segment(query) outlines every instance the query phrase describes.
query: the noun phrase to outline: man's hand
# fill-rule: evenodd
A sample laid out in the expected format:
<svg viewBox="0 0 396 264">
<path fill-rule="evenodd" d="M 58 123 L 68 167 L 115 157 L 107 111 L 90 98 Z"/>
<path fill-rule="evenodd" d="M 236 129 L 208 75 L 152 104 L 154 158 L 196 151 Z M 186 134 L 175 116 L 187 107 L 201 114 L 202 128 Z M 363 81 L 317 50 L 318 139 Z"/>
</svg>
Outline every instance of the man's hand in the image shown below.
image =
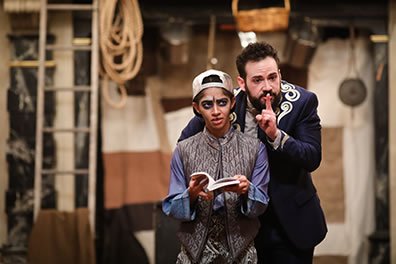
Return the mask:
<svg viewBox="0 0 396 264">
<path fill-rule="evenodd" d="M 208 182 L 208 179 L 206 179 L 205 175 L 198 175 L 202 177 L 192 177 L 189 183 L 188 192 L 189 190 L 190 201 L 191 203 L 195 202 L 199 195 L 200 196 L 205 200 L 209 200 L 213 199 L 213 192 L 205 192 L 203 188 Z"/>
<path fill-rule="evenodd" d="M 279 132 L 277 128 L 276 116 L 272 108 L 271 103 L 270 95 L 268 93 L 265 98 L 266 102 L 266 109 L 263 109 L 261 114 L 256 115 L 256 119 L 260 127 L 271 140 L 275 140 L 275 139 Z"/>
<path fill-rule="evenodd" d="M 245 194 L 248 192 L 250 183 L 246 176 L 242 175 L 236 175 L 233 177 L 240 181 L 240 183 L 238 184 L 233 185 L 224 187 L 223 190 L 223 191 L 227 191 L 234 192 L 238 194 Z"/>
</svg>

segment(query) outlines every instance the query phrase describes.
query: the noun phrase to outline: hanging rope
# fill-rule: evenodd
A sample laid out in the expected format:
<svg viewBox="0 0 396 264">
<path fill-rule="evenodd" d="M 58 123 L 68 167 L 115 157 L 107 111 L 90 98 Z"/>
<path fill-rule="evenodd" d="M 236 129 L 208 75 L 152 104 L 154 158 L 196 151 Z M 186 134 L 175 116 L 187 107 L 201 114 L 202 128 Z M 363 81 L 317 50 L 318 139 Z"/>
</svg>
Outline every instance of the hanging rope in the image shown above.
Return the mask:
<svg viewBox="0 0 396 264">
<path fill-rule="evenodd" d="M 355 28 L 353 24 L 351 24 L 349 28 L 350 36 L 350 50 L 349 67 L 348 72 L 351 77 L 358 77 L 358 73 L 356 64 L 355 49 L 355 40 L 356 42 L 355 33 Z"/>
<path fill-rule="evenodd" d="M 100 45 L 102 64 L 101 74 L 103 78 L 103 96 L 106 102 L 111 106 L 115 108 L 120 108 L 125 105 L 127 96 L 126 89 L 124 85 L 126 81 L 134 78 L 141 68 L 143 53 L 143 49 L 141 40 L 143 33 L 143 25 L 139 5 L 137 0 L 101 0 L 100 17 Z M 109 93 L 109 79 L 116 82 L 121 92 L 121 99 L 118 103 L 114 103 L 110 98 Z"/>
<path fill-rule="evenodd" d="M 208 48 L 207 59 L 207 63 L 206 70 L 213 69 L 214 64 L 212 60 L 214 59 L 214 46 L 215 42 L 216 24 L 216 17 L 213 15 L 211 15 L 210 18 L 210 23 L 208 41 Z"/>
</svg>

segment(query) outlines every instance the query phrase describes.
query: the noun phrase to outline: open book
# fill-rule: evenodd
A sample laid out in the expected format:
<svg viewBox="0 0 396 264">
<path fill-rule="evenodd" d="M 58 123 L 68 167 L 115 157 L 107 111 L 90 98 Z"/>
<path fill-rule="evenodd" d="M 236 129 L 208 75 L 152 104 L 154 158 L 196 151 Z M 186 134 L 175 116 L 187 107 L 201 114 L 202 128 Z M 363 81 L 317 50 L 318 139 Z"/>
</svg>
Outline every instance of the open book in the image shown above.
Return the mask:
<svg viewBox="0 0 396 264">
<path fill-rule="evenodd" d="M 191 175 L 192 178 L 197 177 L 199 177 L 199 175 L 205 175 L 208 179 L 209 181 L 207 187 L 208 191 L 212 191 L 226 186 L 238 184 L 240 183 L 239 180 L 238 180 L 233 177 L 223 178 L 216 180 L 213 179 L 208 173 L 204 172 L 196 172 Z"/>
</svg>

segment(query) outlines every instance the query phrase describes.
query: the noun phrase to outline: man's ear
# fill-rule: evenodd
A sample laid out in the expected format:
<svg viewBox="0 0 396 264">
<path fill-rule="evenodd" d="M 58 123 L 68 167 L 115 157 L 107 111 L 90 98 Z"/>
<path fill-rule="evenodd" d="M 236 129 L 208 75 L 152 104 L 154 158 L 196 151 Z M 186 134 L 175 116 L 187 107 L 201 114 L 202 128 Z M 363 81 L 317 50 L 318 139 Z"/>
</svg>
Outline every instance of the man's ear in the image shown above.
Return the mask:
<svg viewBox="0 0 396 264">
<path fill-rule="evenodd" d="M 279 75 L 280 80 L 282 80 L 282 77 L 280 69 L 278 69 Z"/>
<path fill-rule="evenodd" d="M 194 102 L 192 102 L 192 105 L 195 110 L 198 114 L 201 114 L 198 108 L 198 105 Z"/>
<path fill-rule="evenodd" d="M 245 82 L 243 78 L 239 76 L 238 75 L 237 81 L 239 85 L 239 86 L 242 90 L 242 91 L 246 92 L 245 87 Z"/>
</svg>

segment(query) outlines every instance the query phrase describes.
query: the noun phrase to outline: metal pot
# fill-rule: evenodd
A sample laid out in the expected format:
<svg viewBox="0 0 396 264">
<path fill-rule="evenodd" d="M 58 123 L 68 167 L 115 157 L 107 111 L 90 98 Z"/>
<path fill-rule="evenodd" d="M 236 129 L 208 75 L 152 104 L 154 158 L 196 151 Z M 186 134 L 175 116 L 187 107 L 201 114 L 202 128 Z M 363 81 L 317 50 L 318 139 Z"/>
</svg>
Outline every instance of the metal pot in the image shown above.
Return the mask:
<svg viewBox="0 0 396 264">
<path fill-rule="evenodd" d="M 345 104 L 349 106 L 356 106 L 362 103 L 365 99 L 367 95 L 367 91 L 366 87 L 364 83 L 361 79 L 357 78 L 349 78 L 344 80 L 341 84 L 339 88 L 339 97 L 341 101 Z"/>
</svg>

